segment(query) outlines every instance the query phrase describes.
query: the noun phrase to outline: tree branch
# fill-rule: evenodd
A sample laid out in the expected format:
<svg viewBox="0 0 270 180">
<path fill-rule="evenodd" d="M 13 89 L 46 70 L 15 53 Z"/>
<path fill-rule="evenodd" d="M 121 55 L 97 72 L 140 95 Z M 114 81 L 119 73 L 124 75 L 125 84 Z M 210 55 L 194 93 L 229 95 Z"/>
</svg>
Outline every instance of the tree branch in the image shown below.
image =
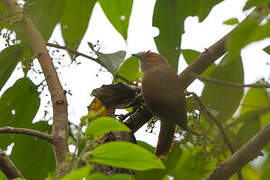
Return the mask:
<svg viewBox="0 0 270 180">
<path fill-rule="evenodd" d="M 46 141 L 50 143 L 54 142 L 53 141 L 53 137 L 50 135 L 46 133 L 41 132 L 36 130 L 30 129 L 20 128 L 16 128 L 7 126 L 5 127 L 0 128 L 0 134 L 7 133 L 21 134 L 37 137 Z"/>
<path fill-rule="evenodd" d="M 218 59 L 227 52 L 226 45 L 226 41 L 230 36 L 230 34 L 236 30 L 240 25 L 246 22 L 250 19 L 255 19 L 259 22 L 261 22 L 268 14 L 265 13 L 262 15 L 258 12 L 260 12 L 266 9 L 264 8 L 270 8 L 267 6 L 263 7 L 255 8 L 239 25 L 211 46 L 208 48 L 195 59 L 183 72 L 178 75 L 183 82 L 185 90 L 195 79 L 196 78 L 191 75 L 196 74 L 201 75 L 206 69 Z M 261 16 L 258 16 L 258 14 L 261 15 Z"/>
<path fill-rule="evenodd" d="M 66 154 L 68 151 L 68 146 L 67 139 L 68 135 L 67 102 L 65 94 L 58 77 L 57 73 L 50 57 L 47 51 L 45 41 L 40 33 L 37 28 L 29 17 L 30 16 L 24 16 L 23 9 L 18 5 L 16 0 L 2 0 L 7 9 L 16 19 L 20 24 L 26 38 L 31 46 L 33 53 L 38 59 L 47 82 L 49 91 L 50 91 L 52 104 L 53 104 L 53 122 L 52 133 L 54 140 L 53 147 L 56 161 L 57 173 L 57 178 L 63 175 L 65 170 L 63 166 L 66 160 Z"/>
<path fill-rule="evenodd" d="M 7 178 L 11 180 L 11 179 L 18 178 L 16 177 L 24 178 L 24 177 L 21 173 L 15 166 L 11 160 L 10 162 L 10 160 L 7 156 L 5 152 L 1 149 L 0 150 L 0 168 L 3 173 L 4 173 Z"/>
<path fill-rule="evenodd" d="M 246 164 L 257 157 L 262 155 L 261 151 L 264 147 L 266 145 L 270 142 L 270 123 L 266 125 L 254 136 L 244 145 L 229 158 L 218 165 L 218 167 L 205 179 L 208 180 L 218 180 L 216 179 L 223 180 L 228 179 L 236 172 L 240 169 Z"/>
<path fill-rule="evenodd" d="M 268 84 L 261 84 L 263 85 L 257 84 L 243 84 L 232 82 L 222 80 L 213 78 L 205 78 L 195 74 L 191 75 L 193 76 L 197 79 L 201 81 L 205 81 L 206 82 L 218 84 L 220 85 L 233 87 L 238 88 L 243 88 L 247 87 L 254 88 L 270 88 L 270 85 Z"/>
</svg>

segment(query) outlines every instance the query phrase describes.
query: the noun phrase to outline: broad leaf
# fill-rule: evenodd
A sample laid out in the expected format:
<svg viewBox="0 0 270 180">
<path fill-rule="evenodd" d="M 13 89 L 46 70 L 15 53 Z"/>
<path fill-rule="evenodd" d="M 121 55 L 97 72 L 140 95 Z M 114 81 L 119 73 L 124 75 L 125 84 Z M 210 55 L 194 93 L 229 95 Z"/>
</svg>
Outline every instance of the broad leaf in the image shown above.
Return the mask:
<svg viewBox="0 0 270 180">
<path fill-rule="evenodd" d="M 133 0 L 98 0 L 98 1 L 104 12 L 107 17 L 116 30 L 122 35 L 125 40 L 127 39 L 127 33 L 129 21 L 130 16 L 133 2 Z"/>
<path fill-rule="evenodd" d="M 135 179 L 138 180 L 152 179 L 159 180 L 164 180 L 162 179 L 166 176 L 167 172 L 166 170 L 156 169 L 149 169 L 151 170 L 141 171 L 135 171 Z M 138 145 L 139 145 L 144 148 L 153 153 L 154 153 L 155 149 L 154 147 L 150 145 L 145 142 L 141 141 L 137 141 Z"/>
<path fill-rule="evenodd" d="M 4 92 L 0 99 L 0 127 L 6 126 L 19 127 L 39 130 L 50 134 L 51 128 L 47 122 L 38 122 L 32 125 L 32 122 L 39 108 L 40 102 L 39 95 L 36 86 L 27 78 L 23 78 L 18 80 L 15 84 Z M 29 136 L 25 135 L 15 134 L 0 134 L 0 140 L 1 142 L 0 147 L 4 149 L 11 143 L 15 143 L 10 157 L 16 166 L 22 173 L 26 178 L 30 180 L 43 179 L 46 177 L 48 172 L 55 170 L 55 162 L 53 152 L 49 143 L 34 137 Z M 25 159 L 31 159 L 31 161 L 25 161 Z M 40 166 L 35 166 L 38 164 Z"/>
<path fill-rule="evenodd" d="M 87 166 L 85 166 L 77 169 L 67 174 L 63 177 L 62 177 L 58 180 L 78 180 L 89 179 L 90 173 L 93 169 L 93 166 L 91 165 Z"/>
<path fill-rule="evenodd" d="M 185 179 L 194 180 L 203 179 L 211 169 L 215 167 L 214 164 L 215 163 L 210 163 L 206 161 L 206 157 L 204 155 L 200 154 L 192 154 L 190 151 L 190 150 L 185 149 L 182 154 L 181 157 L 181 158 L 177 164 L 174 168 L 175 170 L 169 174 L 175 178 L 173 179 Z"/>
<path fill-rule="evenodd" d="M 243 23 L 234 30 L 227 41 L 228 55 L 228 59 L 232 60 L 239 54 L 241 49 L 250 43 L 264 39 L 270 36 L 270 30 L 269 32 L 270 26 L 270 22 L 269 20 L 266 24 L 260 25 L 259 26 L 259 22 L 255 19 L 250 18 L 249 20 Z"/>
<path fill-rule="evenodd" d="M 13 46 L 8 47 L 1 51 L 0 54 L 0 91 L 14 70 L 18 62 L 19 62 L 23 52 L 23 48 L 21 46 L 17 45 L 13 45 Z"/>
<path fill-rule="evenodd" d="M 12 161 L 25 177 L 28 180 L 32 180 L 43 179 L 47 176 L 49 172 L 55 171 L 55 162 L 53 150 L 50 144 L 47 142 L 38 138 L 25 135 L 11 135 L 9 141 L 15 143 L 15 144 L 12 150 L 12 154 L 9 156 Z M 39 122 L 35 123 L 30 128 L 48 133 L 52 132 L 51 131 L 51 127 L 48 123 L 44 121 Z M 29 159 L 29 161 L 25 161 L 25 159 Z"/>
<path fill-rule="evenodd" d="M 254 111 L 251 111 L 241 115 L 238 119 L 239 120 L 240 118 L 240 121 L 244 121 L 244 122 L 243 126 L 239 129 L 238 133 L 237 133 L 235 141 L 234 140 L 235 147 L 239 148 L 247 142 L 259 131 L 261 126 L 260 121 L 260 115 L 258 112 Z"/>
<path fill-rule="evenodd" d="M 221 120 L 225 120 L 232 117 L 233 113 L 235 112 L 239 105 L 244 92 L 243 88 L 239 88 L 231 87 L 230 86 L 211 83 L 206 83 L 202 93 L 202 99 L 205 104 L 211 112 L 215 115 L 217 119 Z M 226 55 L 222 61 L 212 72 L 208 77 L 222 80 L 239 83 L 243 84 L 244 80 L 244 76 L 242 60 L 239 54 L 232 62 L 228 62 Z"/>
<path fill-rule="evenodd" d="M 33 120 L 39 108 L 40 102 L 39 95 L 37 91 L 37 87 L 27 78 L 22 78 L 18 80 L 17 80 L 15 84 L 4 92 L 0 99 L 0 126 L 6 126 L 27 127 L 31 126 Z M 1 140 L 1 146 L 3 143 L 4 139 Z"/>
<path fill-rule="evenodd" d="M 34 22 L 43 36 L 45 40 L 49 39 L 57 23 L 59 23 L 66 6 L 66 0 L 35 0 L 34 2 L 26 6 L 26 10 L 28 14 L 29 12 L 31 16 L 31 18 Z"/>
<path fill-rule="evenodd" d="M 92 155 L 89 161 L 117 167 L 136 170 L 160 169 L 164 169 L 165 168 L 163 164 L 160 159 L 157 158 L 154 154 L 143 148 L 135 144 L 133 144 L 129 142 L 124 142 L 117 141 L 113 142 L 110 142 L 102 145 L 93 150 Z"/>
<path fill-rule="evenodd" d="M 131 176 L 127 174 L 116 174 L 112 176 L 107 176 L 101 173 L 93 173 L 89 178 L 89 180 L 133 180 L 132 176 Z"/>
<path fill-rule="evenodd" d="M 241 114 L 243 114 L 250 111 L 254 111 L 264 109 L 268 107 L 269 107 L 270 103 L 269 101 L 269 97 L 266 90 L 265 89 L 261 89 L 254 88 L 250 89 L 249 89 L 246 94 L 242 103 L 241 112 Z"/>
<path fill-rule="evenodd" d="M 89 138 L 96 137 L 102 135 L 103 135 L 112 131 L 128 131 L 129 133 L 130 129 L 129 128 L 120 122 L 115 119 L 111 117 L 100 117 L 96 119 L 89 124 L 85 132 L 86 136 Z"/>
<path fill-rule="evenodd" d="M 139 66 L 139 62 L 138 62 L 137 58 L 133 57 L 131 57 L 124 61 L 124 62 L 121 66 L 118 71 L 118 74 L 124 77 L 130 81 L 134 81 L 137 80 L 140 76 Z"/>
<path fill-rule="evenodd" d="M 66 46 L 70 48 L 75 50 L 77 49 L 86 30 L 87 29 L 89 20 L 91 16 L 93 8 L 96 2 L 96 0 L 86 0 L 88 1 L 82 0 L 75 0 L 77 1 L 71 0 L 67 0 L 66 3 L 66 7 L 64 11 L 63 15 L 61 19 L 61 27 Z"/>
<path fill-rule="evenodd" d="M 158 49 L 159 53 L 166 57 L 169 63 L 173 69 L 177 70 L 178 66 L 178 61 L 180 53 L 181 41 L 181 37 L 184 32 L 184 22 L 185 18 L 189 16 L 193 16 L 198 15 L 201 22 L 208 15 L 213 6 L 222 1 L 223 0 L 211 1 L 211 2 L 204 0 L 192 0 L 194 1 L 187 0 L 181 0 L 183 1 L 173 0 L 168 1 L 162 0 L 157 0 L 155 5 L 153 19 L 153 25 L 159 29 L 159 35 L 154 39 Z"/>
<path fill-rule="evenodd" d="M 251 8 L 255 6 L 257 7 L 265 5 L 269 3 L 270 3 L 270 0 L 248 0 L 245 5 L 243 9 L 244 10 L 250 9 Z"/>
</svg>

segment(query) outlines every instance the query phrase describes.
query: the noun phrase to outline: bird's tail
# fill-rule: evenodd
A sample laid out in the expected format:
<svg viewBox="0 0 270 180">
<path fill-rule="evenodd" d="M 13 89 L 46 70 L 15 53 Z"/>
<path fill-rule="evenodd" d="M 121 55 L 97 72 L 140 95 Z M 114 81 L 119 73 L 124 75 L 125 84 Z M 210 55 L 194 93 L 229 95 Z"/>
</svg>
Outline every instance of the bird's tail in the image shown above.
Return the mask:
<svg viewBox="0 0 270 180">
<path fill-rule="evenodd" d="M 174 136 L 174 134 L 176 126 L 175 124 L 169 123 L 162 121 L 161 120 L 160 130 L 157 147 L 156 148 L 155 153 L 157 157 L 161 157 L 166 158 L 168 153 L 169 153 L 173 144 Z"/>
</svg>

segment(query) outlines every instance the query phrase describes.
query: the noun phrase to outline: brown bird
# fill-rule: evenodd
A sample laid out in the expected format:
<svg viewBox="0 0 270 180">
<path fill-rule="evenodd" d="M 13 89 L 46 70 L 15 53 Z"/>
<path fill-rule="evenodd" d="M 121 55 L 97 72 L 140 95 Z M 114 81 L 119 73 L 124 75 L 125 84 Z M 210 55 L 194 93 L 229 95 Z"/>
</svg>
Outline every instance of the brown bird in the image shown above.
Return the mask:
<svg viewBox="0 0 270 180">
<path fill-rule="evenodd" d="M 158 142 L 155 153 L 159 157 L 166 157 L 170 150 L 173 143 L 176 124 L 180 126 L 182 129 L 186 130 L 187 126 L 187 121 L 186 104 L 183 85 L 182 82 L 174 70 L 170 67 L 165 58 L 156 53 L 148 51 L 149 52 L 145 52 L 137 54 L 131 54 L 140 60 L 140 68 L 143 74 L 142 79 L 141 95 L 147 108 L 156 116 L 160 119 L 161 123 L 159 137 Z"/>
</svg>

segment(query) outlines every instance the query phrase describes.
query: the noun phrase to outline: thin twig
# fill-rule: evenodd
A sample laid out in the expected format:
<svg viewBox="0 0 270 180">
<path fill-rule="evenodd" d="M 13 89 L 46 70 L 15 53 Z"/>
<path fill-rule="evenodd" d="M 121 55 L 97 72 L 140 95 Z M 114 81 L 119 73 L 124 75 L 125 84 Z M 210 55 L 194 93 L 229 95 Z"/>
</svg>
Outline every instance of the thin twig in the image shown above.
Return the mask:
<svg viewBox="0 0 270 180">
<path fill-rule="evenodd" d="M 43 132 L 31 129 L 22 128 L 18 128 L 8 126 L 0 128 L 0 134 L 9 133 L 18 134 L 22 134 L 36 137 L 44 140 L 50 143 L 54 142 L 53 141 L 53 136 Z"/>
<path fill-rule="evenodd" d="M 60 45 L 47 42 L 46 45 L 51 47 L 55 47 L 56 48 L 65 50 L 70 52 L 76 55 L 76 56 L 80 56 L 84 57 L 88 59 L 90 59 L 98 63 L 103 66 L 105 65 L 97 58 L 94 58 L 83 53 L 77 51 L 73 49 L 69 48 L 65 46 L 62 46 Z"/>
<path fill-rule="evenodd" d="M 213 78 L 205 78 L 193 73 L 192 76 L 193 76 L 197 79 L 203 81 L 216 84 L 227 86 L 238 88 L 243 88 L 247 87 L 252 88 L 270 88 L 270 84 L 264 84 L 258 85 L 260 84 L 244 84 L 232 82 L 222 80 Z"/>
<path fill-rule="evenodd" d="M 21 173 L 16 167 L 13 163 L 8 157 L 5 152 L 1 149 L 0 150 L 0 167 L 1 171 L 5 174 L 6 177 L 11 180 L 12 179 L 20 177 L 20 178 L 24 178 L 24 177 Z"/>
<path fill-rule="evenodd" d="M 236 151 L 235 150 L 227 135 L 225 130 L 223 126 L 210 112 L 200 99 L 195 93 L 189 93 L 192 94 L 194 98 L 198 103 L 200 107 L 201 110 L 206 113 L 206 114 L 217 126 L 220 132 L 225 143 L 229 149 L 232 154 Z M 242 177 L 241 171 L 240 169 L 237 173 L 238 177 L 239 180 L 240 180 L 244 179 Z"/>
</svg>

